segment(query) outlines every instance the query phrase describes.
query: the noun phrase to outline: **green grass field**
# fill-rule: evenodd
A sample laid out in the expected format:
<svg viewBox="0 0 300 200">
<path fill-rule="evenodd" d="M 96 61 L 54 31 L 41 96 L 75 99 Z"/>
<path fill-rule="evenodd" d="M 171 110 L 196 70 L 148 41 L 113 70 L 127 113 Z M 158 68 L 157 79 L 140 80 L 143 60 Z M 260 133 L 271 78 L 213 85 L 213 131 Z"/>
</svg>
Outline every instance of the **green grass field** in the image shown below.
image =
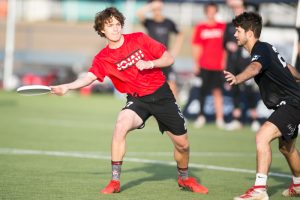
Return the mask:
<svg viewBox="0 0 300 200">
<path fill-rule="evenodd" d="M 247 127 L 243 130 L 230 132 L 218 130 L 214 125 L 208 125 L 201 129 L 195 129 L 188 123 L 188 127 L 191 146 L 190 175 L 194 176 L 204 185 L 209 188 L 209 195 L 202 195 L 180 190 L 176 183 L 177 174 L 172 155 L 173 146 L 167 135 L 161 135 L 154 119 L 149 120 L 144 129 L 131 132 L 127 138 L 127 154 L 123 165 L 121 179 L 121 193 L 110 195 L 99 194 L 99 190 L 107 184 L 111 177 L 110 154 L 110 145 L 113 128 L 118 113 L 126 101 L 105 95 L 101 96 L 81 97 L 75 93 L 64 97 L 58 97 L 49 95 L 32 97 L 19 96 L 13 93 L 0 92 L 0 200 L 21 200 L 34 199 L 39 200 L 68 199 L 72 200 L 103 199 L 137 200 L 144 199 L 162 200 L 169 199 L 175 200 L 188 199 L 221 200 L 231 199 L 240 194 L 253 185 L 255 178 L 255 134 Z M 270 172 L 275 174 L 269 177 L 268 183 L 270 199 L 275 200 L 284 199 L 281 195 L 282 190 L 290 184 L 289 169 L 284 159 L 277 149 L 277 141 L 273 141 L 273 160 Z M 300 146 L 299 140 L 296 146 Z"/>
</svg>

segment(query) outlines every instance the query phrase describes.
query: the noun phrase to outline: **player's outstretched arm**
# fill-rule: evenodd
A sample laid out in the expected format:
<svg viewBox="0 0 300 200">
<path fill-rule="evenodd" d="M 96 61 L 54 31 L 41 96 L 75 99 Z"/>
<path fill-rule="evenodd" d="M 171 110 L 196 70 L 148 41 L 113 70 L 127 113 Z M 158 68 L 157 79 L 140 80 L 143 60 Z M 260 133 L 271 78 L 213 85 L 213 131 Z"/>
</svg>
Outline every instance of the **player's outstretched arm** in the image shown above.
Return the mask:
<svg viewBox="0 0 300 200">
<path fill-rule="evenodd" d="M 260 63 L 258 62 L 253 62 L 249 64 L 244 71 L 237 75 L 236 76 L 231 73 L 227 71 L 224 71 L 225 78 L 227 82 L 229 82 L 230 85 L 236 85 L 248 80 L 253 77 L 260 73 L 262 67 Z"/>
<path fill-rule="evenodd" d="M 63 96 L 65 94 L 70 90 L 76 89 L 89 85 L 97 79 L 97 78 L 93 73 L 89 72 L 87 74 L 70 83 L 54 86 L 50 86 L 51 90 L 51 93 L 55 94 L 59 96 Z"/>
<path fill-rule="evenodd" d="M 300 83 L 300 73 L 294 68 L 296 67 L 291 66 L 293 65 L 288 64 L 288 67 L 291 72 L 293 76 L 296 80 L 296 81 Z"/>
</svg>

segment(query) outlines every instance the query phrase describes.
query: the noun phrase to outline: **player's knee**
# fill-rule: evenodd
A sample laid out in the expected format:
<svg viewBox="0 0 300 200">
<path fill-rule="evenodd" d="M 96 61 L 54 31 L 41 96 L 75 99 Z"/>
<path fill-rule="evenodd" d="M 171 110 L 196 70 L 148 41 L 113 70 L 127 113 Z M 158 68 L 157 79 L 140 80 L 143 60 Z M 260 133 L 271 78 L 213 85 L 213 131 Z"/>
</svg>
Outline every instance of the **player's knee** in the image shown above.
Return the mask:
<svg viewBox="0 0 300 200">
<path fill-rule="evenodd" d="M 265 137 L 261 134 L 256 134 L 256 147 L 258 150 L 263 149 L 268 145 L 269 141 L 267 141 Z"/>
<path fill-rule="evenodd" d="M 123 123 L 119 122 L 117 122 L 115 126 L 113 137 L 115 139 L 121 139 L 125 138 L 126 135 L 128 131 L 128 127 L 127 129 L 126 127 Z"/>
<path fill-rule="evenodd" d="M 185 143 L 177 144 L 176 147 L 177 150 L 182 153 L 187 152 L 189 152 L 190 146 L 189 148 L 189 143 L 187 142 Z"/>
</svg>

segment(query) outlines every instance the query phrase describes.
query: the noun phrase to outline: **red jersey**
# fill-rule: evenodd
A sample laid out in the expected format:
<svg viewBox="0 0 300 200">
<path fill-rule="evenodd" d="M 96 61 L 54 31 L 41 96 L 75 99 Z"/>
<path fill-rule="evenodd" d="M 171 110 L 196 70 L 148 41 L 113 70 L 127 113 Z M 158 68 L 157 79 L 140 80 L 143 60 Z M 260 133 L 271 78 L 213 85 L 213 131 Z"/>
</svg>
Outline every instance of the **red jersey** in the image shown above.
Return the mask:
<svg viewBox="0 0 300 200">
<path fill-rule="evenodd" d="M 201 45 L 203 49 L 202 54 L 199 58 L 198 63 L 199 66 L 204 69 L 209 70 L 223 70 L 224 67 L 222 62 L 224 58 L 223 37 L 226 25 L 227 24 L 218 22 L 214 25 L 209 25 L 204 23 L 198 24 L 195 28 L 195 32 L 193 38 L 192 43 L 197 45 Z"/>
<path fill-rule="evenodd" d="M 126 93 L 135 96 L 144 96 L 154 92 L 165 83 L 165 77 L 160 68 L 148 69 L 140 71 L 135 64 L 140 60 L 144 60 L 146 61 L 160 58 L 166 50 L 165 46 L 159 43 L 143 33 L 139 32 L 140 33 L 124 34 L 124 42 L 121 47 L 114 49 L 110 49 L 108 45 L 95 56 L 91 68 L 88 70 L 95 75 L 101 83 L 106 75 L 109 77 L 113 83 L 116 89 L 122 93 Z"/>
</svg>

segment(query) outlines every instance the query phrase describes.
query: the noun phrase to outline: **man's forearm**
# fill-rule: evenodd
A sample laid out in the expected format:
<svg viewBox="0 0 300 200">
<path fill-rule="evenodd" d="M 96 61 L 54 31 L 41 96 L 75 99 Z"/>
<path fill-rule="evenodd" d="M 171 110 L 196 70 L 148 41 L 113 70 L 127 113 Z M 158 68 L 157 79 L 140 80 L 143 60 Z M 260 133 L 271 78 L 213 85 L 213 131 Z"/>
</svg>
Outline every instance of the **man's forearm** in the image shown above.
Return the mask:
<svg viewBox="0 0 300 200">
<path fill-rule="evenodd" d="M 260 63 L 256 62 L 254 62 L 252 63 L 246 67 L 246 69 L 242 72 L 240 74 L 236 75 L 236 83 L 234 84 L 239 84 L 252 78 L 258 74 L 259 74 L 262 67 Z"/>
<path fill-rule="evenodd" d="M 66 84 L 67 88 L 72 90 L 81 88 L 85 86 L 89 85 L 96 80 L 96 77 L 90 72 L 88 72 L 85 76 L 81 77 L 74 81 L 70 83 Z"/>
<path fill-rule="evenodd" d="M 166 51 L 165 51 L 162 56 L 158 59 L 150 61 L 153 63 L 154 67 L 160 68 L 167 67 L 173 64 L 174 63 L 174 59 L 170 53 Z"/>
</svg>

